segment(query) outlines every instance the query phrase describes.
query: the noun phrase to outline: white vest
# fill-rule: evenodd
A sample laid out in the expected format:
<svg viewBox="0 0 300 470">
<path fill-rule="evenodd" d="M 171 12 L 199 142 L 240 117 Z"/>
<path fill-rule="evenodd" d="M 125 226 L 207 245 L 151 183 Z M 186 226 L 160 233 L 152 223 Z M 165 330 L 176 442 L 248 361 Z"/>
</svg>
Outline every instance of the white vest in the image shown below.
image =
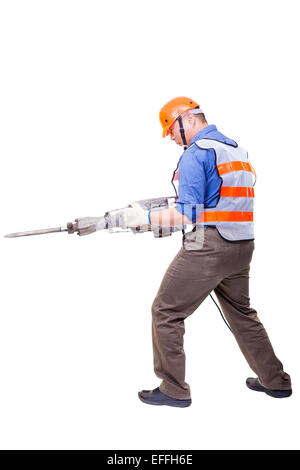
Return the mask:
<svg viewBox="0 0 300 470">
<path fill-rule="evenodd" d="M 215 226 L 222 237 L 229 241 L 249 240 L 254 238 L 253 221 L 253 202 L 254 197 L 253 180 L 254 171 L 249 162 L 247 152 L 241 147 L 222 143 L 215 140 L 207 139 L 200 139 L 194 143 L 201 149 L 213 149 L 216 157 L 216 164 L 218 172 L 223 181 L 220 190 L 220 198 L 215 208 L 204 208 L 204 211 L 197 221 L 199 224 Z M 178 172 L 176 168 L 173 177 L 173 183 L 175 190 L 178 182 Z"/>
</svg>

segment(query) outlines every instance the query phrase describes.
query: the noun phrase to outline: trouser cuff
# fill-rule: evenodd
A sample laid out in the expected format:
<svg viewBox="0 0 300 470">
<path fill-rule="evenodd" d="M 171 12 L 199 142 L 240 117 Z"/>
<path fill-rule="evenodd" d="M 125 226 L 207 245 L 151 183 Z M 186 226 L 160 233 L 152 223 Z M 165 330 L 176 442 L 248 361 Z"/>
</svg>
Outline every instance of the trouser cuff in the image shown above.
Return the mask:
<svg viewBox="0 0 300 470">
<path fill-rule="evenodd" d="M 170 397 L 176 399 L 191 399 L 191 395 L 190 388 L 188 384 L 185 384 L 185 390 L 180 387 L 170 383 L 163 380 L 159 388 L 161 392 Z"/>
</svg>

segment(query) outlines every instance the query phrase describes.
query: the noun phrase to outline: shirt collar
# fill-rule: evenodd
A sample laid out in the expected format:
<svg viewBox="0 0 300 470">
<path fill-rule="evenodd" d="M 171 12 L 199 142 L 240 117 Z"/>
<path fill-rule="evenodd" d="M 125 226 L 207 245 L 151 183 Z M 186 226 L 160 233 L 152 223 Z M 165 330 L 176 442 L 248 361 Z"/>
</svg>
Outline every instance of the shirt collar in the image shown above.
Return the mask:
<svg viewBox="0 0 300 470">
<path fill-rule="evenodd" d="M 210 133 L 217 130 L 216 126 L 212 124 L 207 126 L 202 129 L 195 135 L 190 144 L 190 146 L 195 142 L 200 139 L 203 138 L 207 137 Z"/>
</svg>

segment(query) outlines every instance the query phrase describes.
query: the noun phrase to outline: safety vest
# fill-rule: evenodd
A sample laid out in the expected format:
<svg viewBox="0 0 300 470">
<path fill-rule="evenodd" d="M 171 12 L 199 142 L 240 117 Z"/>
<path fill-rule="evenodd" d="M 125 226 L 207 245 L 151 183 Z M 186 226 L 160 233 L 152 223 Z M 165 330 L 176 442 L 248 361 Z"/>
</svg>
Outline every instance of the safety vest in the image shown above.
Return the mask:
<svg viewBox="0 0 300 470">
<path fill-rule="evenodd" d="M 216 166 L 219 174 L 222 179 L 219 201 L 214 208 L 205 208 L 196 222 L 200 224 L 211 226 L 215 226 L 222 237 L 230 241 L 248 240 L 254 239 L 253 220 L 253 211 L 254 195 L 253 180 L 254 170 L 249 162 L 247 152 L 241 147 L 227 144 L 211 139 L 200 139 L 194 143 L 201 149 L 213 149 L 216 157 Z M 177 193 L 176 187 L 178 184 L 178 166 L 174 173 L 172 182 Z"/>
</svg>

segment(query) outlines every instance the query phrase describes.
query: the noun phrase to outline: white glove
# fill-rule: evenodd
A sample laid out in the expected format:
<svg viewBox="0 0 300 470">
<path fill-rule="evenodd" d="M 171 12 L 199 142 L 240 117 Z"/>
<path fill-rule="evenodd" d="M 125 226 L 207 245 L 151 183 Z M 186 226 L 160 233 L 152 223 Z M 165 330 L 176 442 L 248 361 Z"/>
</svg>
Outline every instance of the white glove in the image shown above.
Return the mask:
<svg viewBox="0 0 300 470">
<path fill-rule="evenodd" d="M 144 210 L 138 203 L 132 203 L 131 205 L 132 207 L 125 208 L 122 213 L 126 227 L 133 228 L 140 226 L 147 225 L 149 225 L 148 213 L 149 211 L 148 210 Z"/>
</svg>

